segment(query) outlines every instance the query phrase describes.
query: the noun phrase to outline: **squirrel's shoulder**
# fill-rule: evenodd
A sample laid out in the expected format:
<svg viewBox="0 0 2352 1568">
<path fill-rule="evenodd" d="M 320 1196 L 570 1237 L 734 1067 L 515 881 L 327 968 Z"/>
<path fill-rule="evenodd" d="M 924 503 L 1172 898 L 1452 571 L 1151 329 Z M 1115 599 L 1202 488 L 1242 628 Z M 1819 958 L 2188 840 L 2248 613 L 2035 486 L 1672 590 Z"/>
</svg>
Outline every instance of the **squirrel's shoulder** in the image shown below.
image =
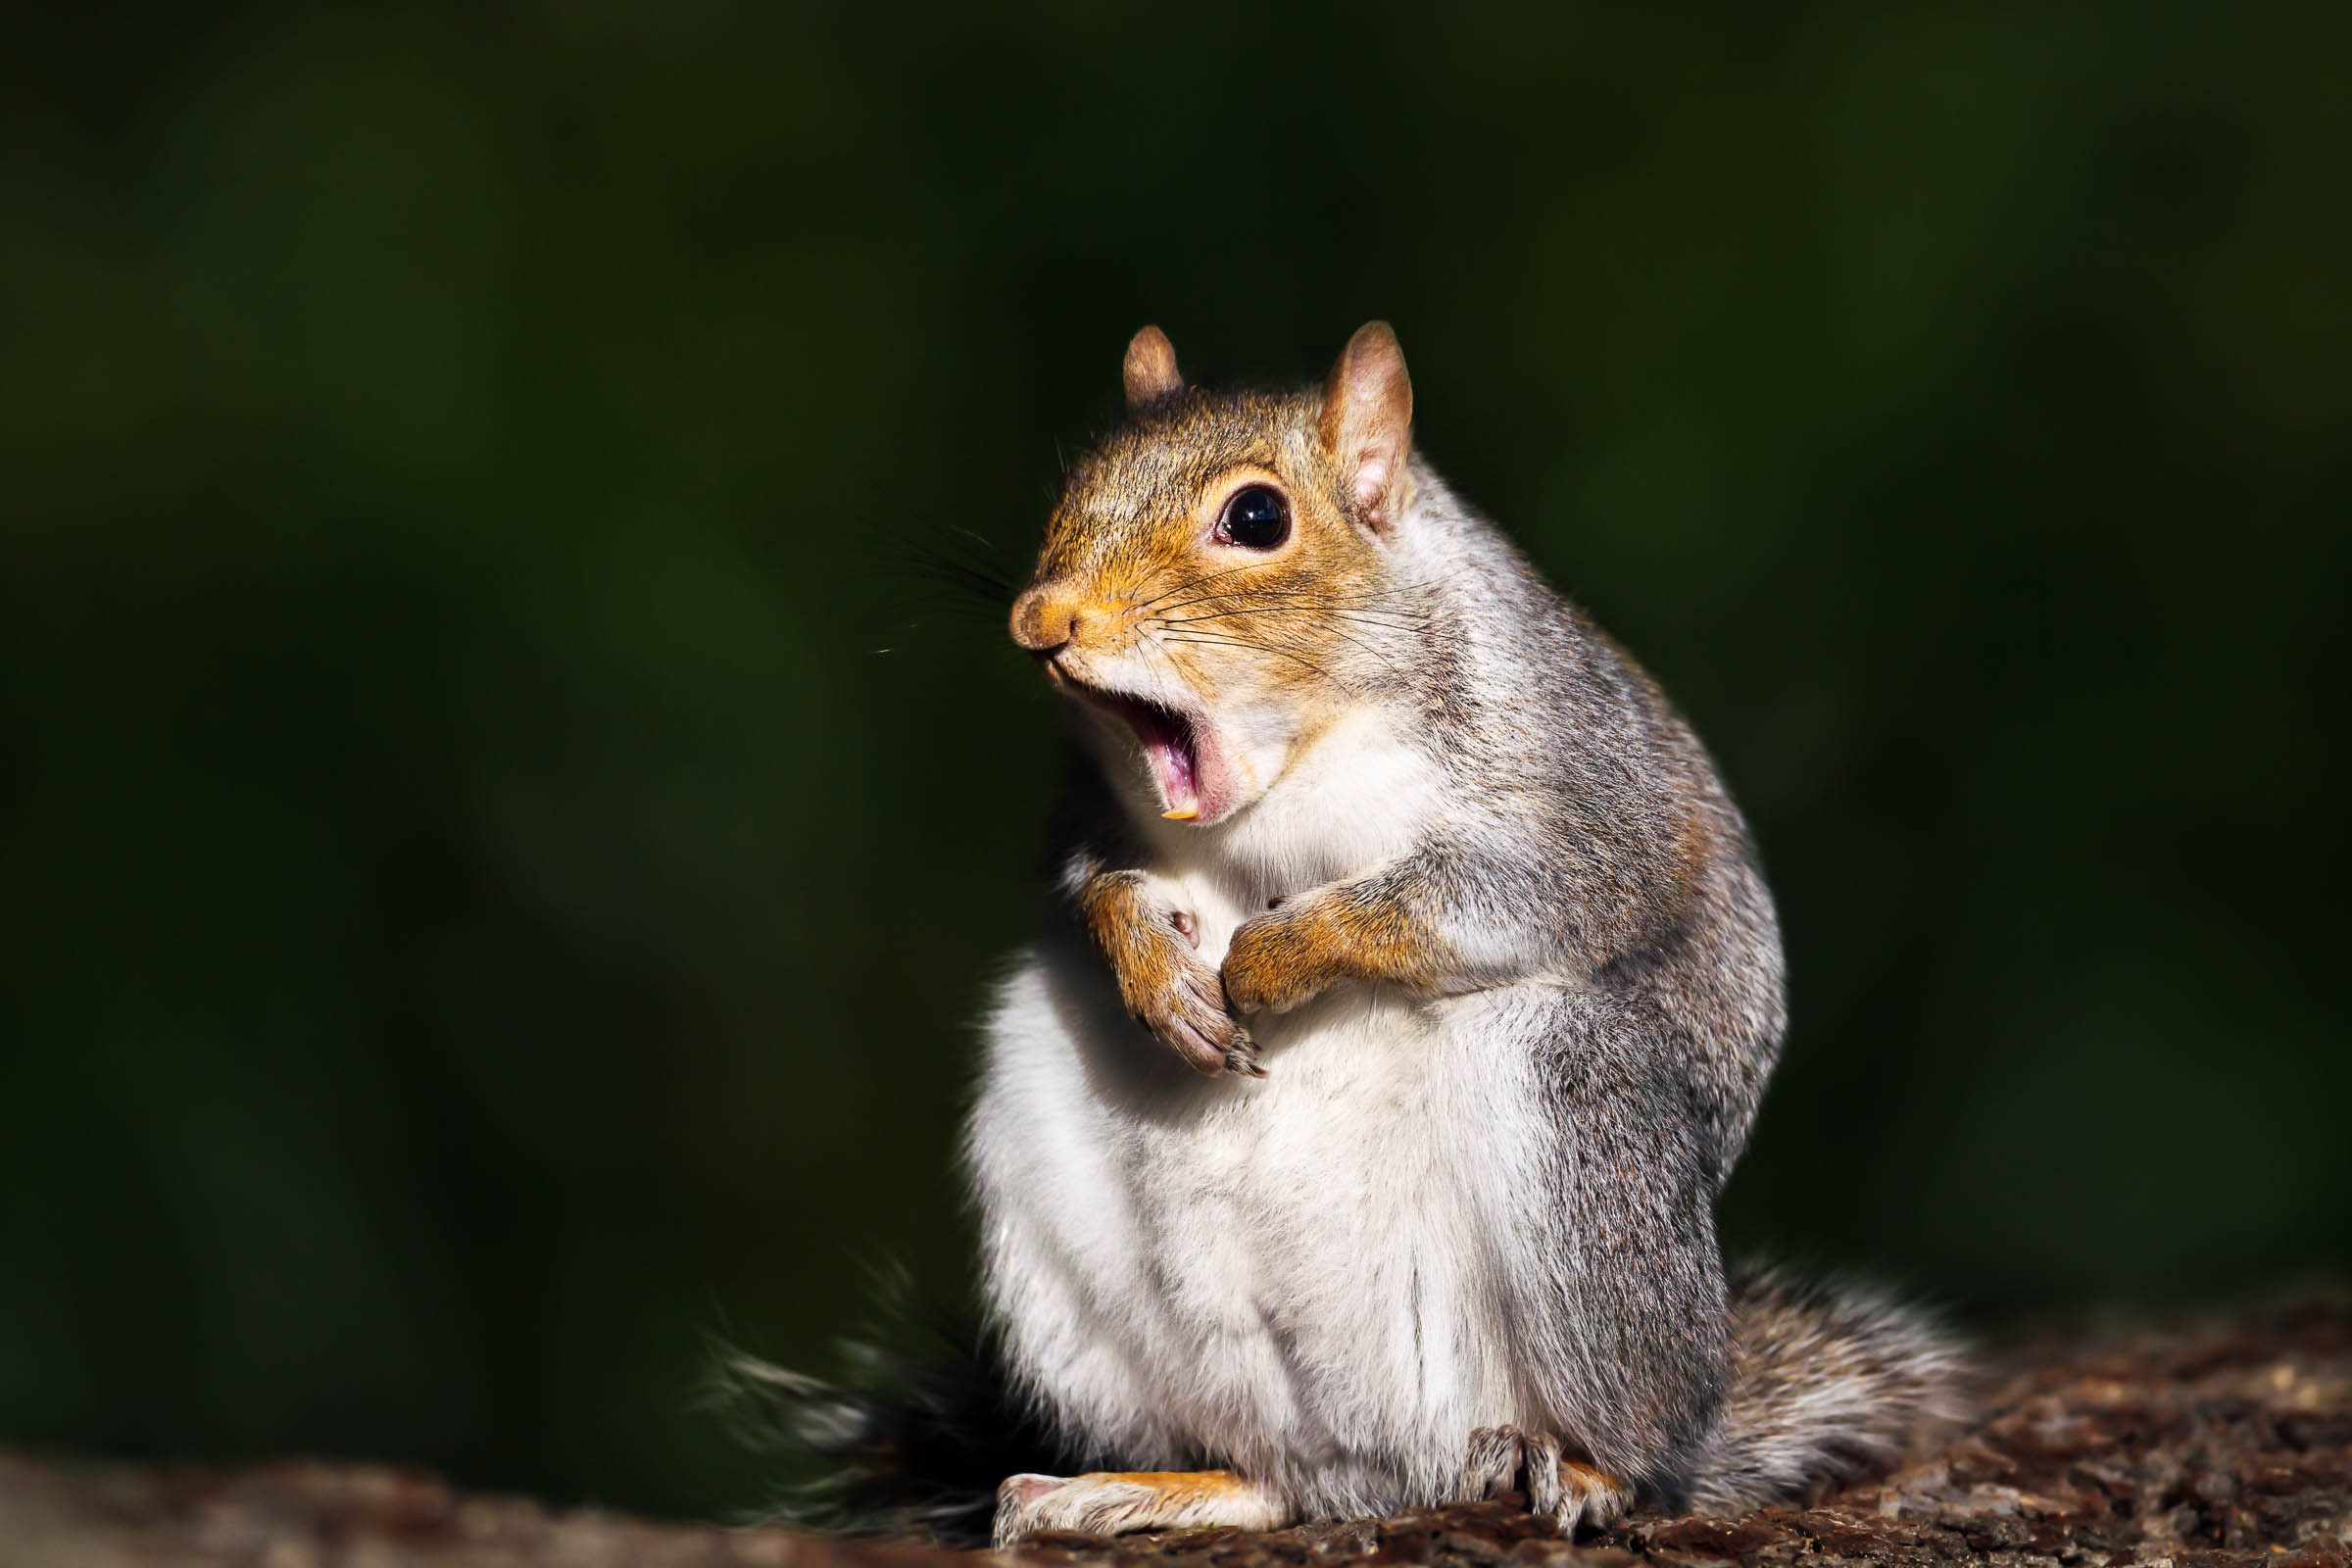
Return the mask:
<svg viewBox="0 0 2352 1568">
<path fill-rule="evenodd" d="M 1655 679 L 1584 607 L 1555 587 L 1504 528 L 1463 500 L 1417 453 L 1410 463 L 1415 486 L 1411 556 L 1397 576 L 1398 592 L 1416 602 L 1430 628 L 1416 673 L 1448 701 L 1432 704 L 1438 717 L 1484 721 L 1475 725 L 1535 755 L 1556 757 L 1571 741 L 1610 749 L 1664 740 L 1673 751 L 1695 750 L 1697 742 Z"/>
</svg>

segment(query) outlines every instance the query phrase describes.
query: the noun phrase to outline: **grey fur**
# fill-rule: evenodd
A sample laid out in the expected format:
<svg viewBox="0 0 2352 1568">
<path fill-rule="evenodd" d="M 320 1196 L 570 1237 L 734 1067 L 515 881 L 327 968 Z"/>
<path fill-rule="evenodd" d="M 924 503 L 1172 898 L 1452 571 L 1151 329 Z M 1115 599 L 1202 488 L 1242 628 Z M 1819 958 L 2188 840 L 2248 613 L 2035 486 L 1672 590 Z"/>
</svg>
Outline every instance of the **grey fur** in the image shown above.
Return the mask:
<svg viewBox="0 0 2352 1568">
<path fill-rule="evenodd" d="M 1244 921 L 1281 921 L 1309 895 L 1399 913 L 1447 956 L 1428 987 L 1347 984 L 1249 1029 L 1267 1080 L 1197 1077 L 1124 1016 L 1102 958 L 1060 920 L 1022 960 L 997 1010 L 966 1149 L 983 1222 L 987 1297 L 1019 1388 L 1086 1461 L 1124 1469 L 1225 1466 L 1272 1489 L 1296 1515 L 1382 1512 L 1435 1502 L 1526 1454 L 1579 1458 L 1654 1497 L 1728 1509 L 1788 1496 L 1891 1456 L 1956 1404 L 1957 1352 L 1924 1317 L 1758 1273 L 1727 1286 L 1712 1210 L 1747 1137 L 1786 1024 L 1777 916 L 1744 825 L 1700 744 L 1644 673 L 1414 456 L 1403 515 L 1379 538 L 1380 595 L 1311 653 L 1348 719 L 1305 742 L 1266 740 L 1263 789 L 1228 820 L 1178 827 L 1155 819 L 1130 745 L 1102 725 L 1085 731 L 1104 771 L 1068 820 L 1073 891 L 1099 866 L 1135 869 L 1198 920 L 1200 957 L 1215 964 Z M 1316 401 L 1185 391 L 1152 410 L 1075 469 L 1044 573 L 1140 550 L 1155 511 L 1180 504 L 1196 453 L 1280 465 L 1309 439 Z M 1172 702 L 1161 612 L 1136 590 L 1134 646 L 1098 662 L 1099 679 Z M 1546 1477 L 1532 1486 L 1573 1525 L 1582 1502 Z M 1269 660 L 1284 650 L 1277 613 L 1250 644 Z"/>
</svg>

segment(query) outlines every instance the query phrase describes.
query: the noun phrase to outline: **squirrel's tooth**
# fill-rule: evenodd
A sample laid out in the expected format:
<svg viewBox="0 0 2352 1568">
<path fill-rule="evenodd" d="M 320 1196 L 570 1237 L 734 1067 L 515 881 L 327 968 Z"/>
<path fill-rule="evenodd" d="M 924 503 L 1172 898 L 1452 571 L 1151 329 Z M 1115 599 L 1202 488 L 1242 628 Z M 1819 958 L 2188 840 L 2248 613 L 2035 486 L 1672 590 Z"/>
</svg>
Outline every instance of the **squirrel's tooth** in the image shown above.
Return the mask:
<svg viewBox="0 0 2352 1568">
<path fill-rule="evenodd" d="M 1199 812 L 1197 808 L 1171 808 L 1162 812 L 1163 818 L 1171 820 L 1188 821 L 1197 819 Z"/>
</svg>

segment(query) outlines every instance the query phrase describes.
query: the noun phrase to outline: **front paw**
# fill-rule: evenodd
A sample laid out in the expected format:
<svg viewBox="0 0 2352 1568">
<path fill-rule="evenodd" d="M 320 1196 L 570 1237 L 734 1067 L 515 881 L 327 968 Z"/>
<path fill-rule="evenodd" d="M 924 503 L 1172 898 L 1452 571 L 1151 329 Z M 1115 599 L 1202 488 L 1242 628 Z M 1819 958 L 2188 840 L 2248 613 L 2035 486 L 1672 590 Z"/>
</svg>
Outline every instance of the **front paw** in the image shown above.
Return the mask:
<svg viewBox="0 0 2352 1568">
<path fill-rule="evenodd" d="M 1193 915 L 1149 899 L 1135 898 L 1123 906 L 1118 919 L 1100 933 L 1127 1011 L 1201 1073 L 1264 1077 L 1249 1035 L 1227 1007 L 1219 975 L 1197 956 L 1198 930 Z"/>
<path fill-rule="evenodd" d="M 1138 985 L 1128 1000 L 1130 1012 L 1201 1073 L 1264 1077 L 1264 1069 L 1258 1064 L 1255 1046 L 1242 1024 L 1229 1011 L 1218 974 L 1188 951 L 1170 951 L 1163 969 Z"/>
<path fill-rule="evenodd" d="M 1327 988 L 1334 978 L 1320 956 L 1309 918 L 1296 906 L 1273 909 L 1244 923 L 1234 934 L 1222 966 L 1223 994 L 1235 1010 L 1243 1013 L 1264 1009 L 1280 1013 L 1298 1005 Z"/>
</svg>

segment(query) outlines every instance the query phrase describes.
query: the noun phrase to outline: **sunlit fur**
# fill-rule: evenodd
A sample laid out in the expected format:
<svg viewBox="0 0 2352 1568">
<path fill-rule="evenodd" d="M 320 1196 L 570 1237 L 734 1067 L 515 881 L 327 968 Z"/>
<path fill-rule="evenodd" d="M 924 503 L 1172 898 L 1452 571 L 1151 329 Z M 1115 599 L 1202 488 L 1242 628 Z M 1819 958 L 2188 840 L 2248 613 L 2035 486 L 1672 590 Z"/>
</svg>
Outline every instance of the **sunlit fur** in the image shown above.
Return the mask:
<svg viewBox="0 0 2352 1568">
<path fill-rule="evenodd" d="M 1209 715 L 1215 764 L 1227 769 L 1236 806 L 1269 790 L 1298 750 L 1399 671 L 1426 615 L 1420 594 L 1396 574 L 1396 561 L 1342 512 L 1343 476 L 1318 436 L 1314 395 L 1225 394 L 1186 389 L 1146 407 L 1132 422 L 1073 465 L 1048 528 L 1034 586 L 1022 603 L 1034 612 L 1075 615 L 1079 626 L 1064 667 L 1087 682 Z M 1209 543 L 1219 512 L 1232 494 L 1257 481 L 1274 484 L 1293 508 L 1293 533 L 1282 549 L 1262 554 Z M 1136 787 L 1137 809 L 1152 806 L 1148 782 L 1114 760 L 1132 745 L 1114 719 L 1093 725 L 1114 772 Z"/>
<path fill-rule="evenodd" d="M 1936 1332 L 1911 1315 L 1727 1282 L 1714 1233 L 1713 1200 L 1742 1147 L 1785 1025 L 1776 917 L 1741 821 L 1699 745 L 1643 674 L 1415 457 L 1376 526 L 1351 508 L 1348 454 L 1330 447 L 1324 389 L 1280 395 L 1176 391 L 1156 397 L 1071 469 L 1014 630 L 1030 648 L 1062 648 L 1056 674 L 1198 713 L 1224 776 L 1214 819 L 1171 823 L 1123 725 L 1080 707 L 1102 780 L 1073 803 L 1065 828 L 1073 893 L 1108 869 L 1135 877 L 1137 908 L 1189 914 L 1205 965 L 1250 947 L 1261 992 L 1298 1004 L 1246 1019 L 1264 1077 L 1203 1076 L 1130 1015 L 1101 947 L 1066 909 L 1016 965 L 994 1008 L 966 1153 L 982 1215 L 986 1294 L 1019 1389 L 1090 1464 L 1126 1470 L 1231 1469 L 1298 1517 L 1377 1513 L 1443 1500 L 1458 1488 L 1474 1431 L 1507 1425 L 1649 1495 L 1731 1507 L 1788 1494 L 1890 1453 L 1949 1405 L 1954 1360 Z M 1293 544 L 1262 560 L 1215 546 L 1216 507 L 1241 482 L 1278 482 L 1296 510 Z"/>
</svg>

